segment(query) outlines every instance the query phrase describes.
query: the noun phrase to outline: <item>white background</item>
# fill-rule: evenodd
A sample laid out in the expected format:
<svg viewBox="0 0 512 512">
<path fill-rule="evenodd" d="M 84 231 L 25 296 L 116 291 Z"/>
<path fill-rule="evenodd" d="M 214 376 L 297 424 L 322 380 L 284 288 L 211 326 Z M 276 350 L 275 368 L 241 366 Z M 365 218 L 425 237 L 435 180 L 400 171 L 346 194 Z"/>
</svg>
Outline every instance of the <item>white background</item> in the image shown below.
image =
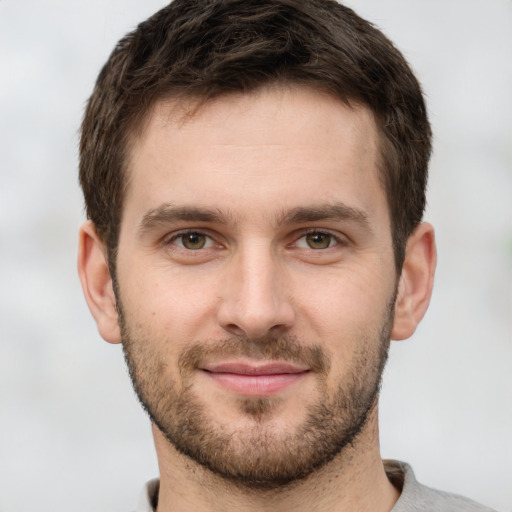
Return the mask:
<svg viewBox="0 0 512 512">
<path fill-rule="evenodd" d="M 142 482 L 158 474 L 149 425 L 133 394 L 119 348 L 101 341 L 83 300 L 75 270 L 77 229 L 82 220 L 82 199 L 77 183 L 77 136 L 84 105 L 99 70 L 118 38 L 165 3 L 154 0 L 94 0 L 82 1 L 0 0 L 0 212 L 1 216 L 0 479 L 0 511 L 66 511 L 125 512 L 134 508 Z M 349 4 L 384 30 L 403 51 L 424 84 L 435 134 L 435 154 L 432 162 L 427 219 L 436 225 L 440 261 L 431 309 L 413 339 L 394 344 L 381 397 L 382 456 L 411 462 L 421 482 L 469 496 L 501 511 L 512 511 L 512 338 L 511 333 L 512 193 L 512 2 L 508 0 L 352 0 Z"/>
</svg>

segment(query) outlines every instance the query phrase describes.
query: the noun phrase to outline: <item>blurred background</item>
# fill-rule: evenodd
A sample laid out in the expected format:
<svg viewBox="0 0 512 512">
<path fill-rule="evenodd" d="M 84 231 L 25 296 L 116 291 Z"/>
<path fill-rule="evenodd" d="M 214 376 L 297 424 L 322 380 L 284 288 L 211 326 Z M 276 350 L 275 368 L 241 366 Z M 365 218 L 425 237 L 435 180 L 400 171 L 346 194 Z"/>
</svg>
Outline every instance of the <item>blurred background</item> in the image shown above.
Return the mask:
<svg viewBox="0 0 512 512">
<path fill-rule="evenodd" d="M 0 332 L 0 511 L 66 511 L 125 512 L 134 508 L 143 483 L 158 473 L 148 422 L 132 391 L 120 348 L 101 341 L 83 299 L 75 268 L 78 227 L 83 220 L 82 199 L 77 182 L 77 140 L 83 108 L 102 64 L 120 37 L 166 3 L 154 0 L 96 0 L 80 1 L 0 0 Z M 432 306 L 412 340 L 394 343 L 381 394 L 382 456 L 411 462 L 421 483 L 469 496 L 502 512 L 512 511 L 512 4 L 508 0 L 355 0 L 346 3 L 381 28 L 406 55 L 424 86 L 435 134 L 435 151 L 432 163 L 426 218 L 437 227 L 439 264 Z"/>
</svg>

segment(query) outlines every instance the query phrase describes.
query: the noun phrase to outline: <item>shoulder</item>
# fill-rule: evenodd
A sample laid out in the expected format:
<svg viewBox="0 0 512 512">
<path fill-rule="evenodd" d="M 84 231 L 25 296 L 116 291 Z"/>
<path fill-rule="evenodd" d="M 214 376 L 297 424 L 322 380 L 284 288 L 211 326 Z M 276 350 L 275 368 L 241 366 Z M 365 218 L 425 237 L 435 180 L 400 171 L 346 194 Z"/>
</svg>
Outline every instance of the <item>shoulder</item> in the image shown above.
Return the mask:
<svg viewBox="0 0 512 512">
<path fill-rule="evenodd" d="M 493 510 L 462 496 L 441 491 L 425 486 L 417 482 L 411 467 L 407 464 L 396 461 L 385 461 L 386 472 L 390 480 L 397 488 L 401 489 L 401 495 L 391 512 L 425 512 L 434 510 L 437 512 L 494 512 Z"/>
</svg>

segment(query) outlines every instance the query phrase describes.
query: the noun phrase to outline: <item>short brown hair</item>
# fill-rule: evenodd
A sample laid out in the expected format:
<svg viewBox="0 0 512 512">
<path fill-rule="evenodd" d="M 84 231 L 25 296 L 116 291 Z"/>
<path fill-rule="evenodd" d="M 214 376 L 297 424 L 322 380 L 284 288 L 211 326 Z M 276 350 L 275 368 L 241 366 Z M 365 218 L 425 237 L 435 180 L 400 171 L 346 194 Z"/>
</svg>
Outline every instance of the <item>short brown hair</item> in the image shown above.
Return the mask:
<svg viewBox="0 0 512 512">
<path fill-rule="evenodd" d="M 142 23 L 119 42 L 101 71 L 86 108 L 82 126 L 80 146 L 80 181 L 85 197 L 86 211 L 107 247 L 112 271 L 114 272 L 126 179 L 126 164 L 129 138 L 157 100 L 167 97 L 196 98 L 201 102 L 233 92 L 249 92 L 273 83 L 302 84 L 325 91 L 348 104 L 352 102 L 367 106 L 374 114 L 380 134 L 381 177 L 389 205 L 396 266 L 401 271 L 407 239 L 423 217 L 428 164 L 431 150 L 431 133 L 420 85 L 402 55 L 380 31 L 346 7 L 333 0 L 176 0 Z"/>
</svg>

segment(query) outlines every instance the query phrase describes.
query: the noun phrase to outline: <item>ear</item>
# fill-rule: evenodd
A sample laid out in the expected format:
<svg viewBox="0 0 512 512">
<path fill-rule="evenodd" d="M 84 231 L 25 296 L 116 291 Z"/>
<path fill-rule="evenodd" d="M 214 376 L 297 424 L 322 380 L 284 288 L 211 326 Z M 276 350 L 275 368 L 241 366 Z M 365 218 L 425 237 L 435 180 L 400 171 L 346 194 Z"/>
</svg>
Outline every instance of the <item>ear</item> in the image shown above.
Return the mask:
<svg viewBox="0 0 512 512">
<path fill-rule="evenodd" d="M 116 301 L 107 261 L 106 250 L 102 240 L 98 235 L 92 222 L 88 221 L 81 226 L 79 233 L 78 271 L 85 298 L 89 308 L 96 322 L 100 334 L 108 343 L 121 343 L 121 337 L 116 306 Z"/>
<path fill-rule="evenodd" d="M 432 292 L 434 276 L 437 258 L 434 231 L 433 227 L 427 223 L 421 223 L 408 239 L 404 263 L 402 268 L 395 307 L 393 327 L 390 337 L 395 340 L 402 340 L 410 337 L 423 317 L 429 305 Z"/>
</svg>

